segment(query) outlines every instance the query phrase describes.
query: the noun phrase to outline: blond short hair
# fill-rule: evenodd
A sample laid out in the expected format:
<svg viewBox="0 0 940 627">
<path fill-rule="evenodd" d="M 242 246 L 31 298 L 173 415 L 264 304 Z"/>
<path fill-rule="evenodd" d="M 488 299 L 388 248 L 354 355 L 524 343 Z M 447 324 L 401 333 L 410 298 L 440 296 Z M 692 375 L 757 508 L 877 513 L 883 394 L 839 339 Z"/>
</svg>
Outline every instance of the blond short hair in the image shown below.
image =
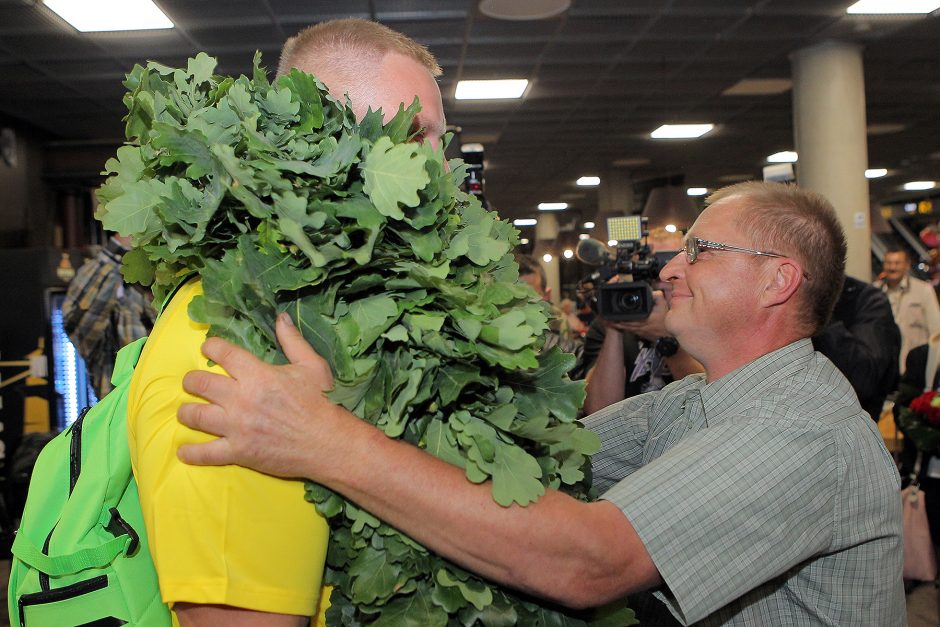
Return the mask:
<svg viewBox="0 0 940 627">
<path fill-rule="evenodd" d="M 413 59 L 427 69 L 433 77 L 441 76 L 442 71 L 433 54 L 424 46 L 405 35 L 376 22 L 362 19 L 351 18 L 318 23 L 306 28 L 287 40 L 283 46 L 277 75 L 285 75 L 295 66 L 317 74 L 319 68 L 329 67 L 344 79 L 352 79 L 375 70 L 386 54 L 395 52 Z"/>
<path fill-rule="evenodd" d="M 810 278 L 803 284 L 802 301 L 806 306 L 802 319 L 810 336 L 819 332 L 828 322 L 843 285 L 847 247 L 843 229 L 830 202 L 820 194 L 790 184 L 750 181 L 719 189 L 707 198 L 706 204 L 711 205 L 726 198 L 741 197 L 746 207 L 737 225 L 749 238 L 747 245 L 763 250 L 790 256 L 798 260 Z"/>
</svg>

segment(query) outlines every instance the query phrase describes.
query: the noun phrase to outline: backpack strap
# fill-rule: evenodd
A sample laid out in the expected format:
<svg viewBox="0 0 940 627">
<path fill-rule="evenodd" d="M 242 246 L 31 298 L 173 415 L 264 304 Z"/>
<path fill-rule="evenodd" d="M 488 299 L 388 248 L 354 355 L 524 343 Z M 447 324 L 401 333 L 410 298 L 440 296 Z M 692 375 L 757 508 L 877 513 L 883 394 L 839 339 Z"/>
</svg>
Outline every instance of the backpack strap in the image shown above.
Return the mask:
<svg viewBox="0 0 940 627">
<path fill-rule="evenodd" d="M 194 271 L 185 275 L 179 283 L 167 294 L 157 312 L 158 318 L 175 295 L 183 286 L 191 280 L 199 277 L 199 273 Z"/>
<path fill-rule="evenodd" d="M 112 562 L 119 554 L 129 552 L 134 539 L 127 535 L 121 535 L 110 540 L 97 547 L 86 548 L 73 553 L 59 556 L 51 556 L 47 555 L 29 541 L 24 534 L 19 533 L 16 537 L 12 547 L 13 554 L 24 563 L 47 575 L 56 577 L 76 573 L 92 568 L 101 568 Z"/>
</svg>

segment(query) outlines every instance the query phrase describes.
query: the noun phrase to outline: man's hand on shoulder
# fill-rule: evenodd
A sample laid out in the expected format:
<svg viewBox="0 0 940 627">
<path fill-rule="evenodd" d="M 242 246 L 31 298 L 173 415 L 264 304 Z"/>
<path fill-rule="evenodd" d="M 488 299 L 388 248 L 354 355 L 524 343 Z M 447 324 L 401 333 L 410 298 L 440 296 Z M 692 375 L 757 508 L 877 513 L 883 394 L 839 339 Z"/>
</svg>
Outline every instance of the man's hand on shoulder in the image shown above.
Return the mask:
<svg viewBox="0 0 940 627">
<path fill-rule="evenodd" d="M 352 430 L 373 429 L 347 411 L 327 400 L 324 394 L 333 388 L 333 378 L 328 363 L 314 351 L 285 313 L 277 319 L 277 338 L 291 363 L 281 366 L 274 366 L 261 361 L 247 351 L 219 338 L 209 338 L 203 346 L 203 353 L 226 370 L 228 376 L 193 370 L 183 380 L 184 390 L 209 402 L 181 405 L 178 414 L 179 421 L 188 427 L 220 437 L 210 442 L 181 446 L 177 454 L 184 463 L 200 465 L 243 465 L 275 476 L 298 477 L 322 480 L 350 454 L 342 447 L 362 439 L 345 437 Z"/>
</svg>

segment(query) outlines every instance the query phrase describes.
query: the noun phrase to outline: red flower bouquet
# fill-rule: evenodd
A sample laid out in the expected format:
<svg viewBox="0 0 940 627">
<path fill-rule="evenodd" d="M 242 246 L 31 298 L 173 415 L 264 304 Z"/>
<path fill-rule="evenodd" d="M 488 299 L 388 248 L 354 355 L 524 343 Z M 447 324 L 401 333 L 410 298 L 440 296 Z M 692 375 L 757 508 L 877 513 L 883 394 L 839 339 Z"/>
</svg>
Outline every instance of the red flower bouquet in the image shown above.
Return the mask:
<svg viewBox="0 0 940 627">
<path fill-rule="evenodd" d="M 910 438 L 920 451 L 926 454 L 933 454 L 940 453 L 940 395 L 935 391 L 929 391 L 913 399 L 908 407 L 901 408 L 898 418 L 898 424 L 906 437 Z"/>
</svg>

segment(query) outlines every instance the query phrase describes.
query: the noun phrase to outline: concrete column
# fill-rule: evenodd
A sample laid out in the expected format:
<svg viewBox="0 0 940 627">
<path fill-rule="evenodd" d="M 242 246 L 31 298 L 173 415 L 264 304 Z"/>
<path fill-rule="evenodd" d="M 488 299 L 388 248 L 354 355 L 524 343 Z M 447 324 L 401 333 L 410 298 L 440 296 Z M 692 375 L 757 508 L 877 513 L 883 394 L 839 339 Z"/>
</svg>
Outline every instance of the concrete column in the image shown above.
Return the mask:
<svg viewBox="0 0 940 627">
<path fill-rule="evenodd" d="M 871 281 L 869 203 L 868 183 L 864 175 L 867 164 L 867 141 L 862 48 L 856 44 L 828 41 L 798 51 L 791 56 L 793 76 L 793 105 L 795 149 L 799 156 L 797 167 L 797 181 L 800 186 L 821 193 L 833 204 L 845 231 L 848 245 L 846 273 L 866 282 Z"/>
<path fill-rule="evenodd" d="M 542 212 L 537 216 L 538 222 L 535 228 L 536 243 L 533 248 L 533 253 L 546 272 L 546 287 L 551 289 L 551 300 L 554 304 L 558 304 L 560 297 L 560 262 L 561 250 L 555 245 L 558 237 L 559 227 L 556 215 L 550 212 Z M 543 257 L 547 252 L 553 256 L 550 262 L 546 262 Z"/>
</svg>

